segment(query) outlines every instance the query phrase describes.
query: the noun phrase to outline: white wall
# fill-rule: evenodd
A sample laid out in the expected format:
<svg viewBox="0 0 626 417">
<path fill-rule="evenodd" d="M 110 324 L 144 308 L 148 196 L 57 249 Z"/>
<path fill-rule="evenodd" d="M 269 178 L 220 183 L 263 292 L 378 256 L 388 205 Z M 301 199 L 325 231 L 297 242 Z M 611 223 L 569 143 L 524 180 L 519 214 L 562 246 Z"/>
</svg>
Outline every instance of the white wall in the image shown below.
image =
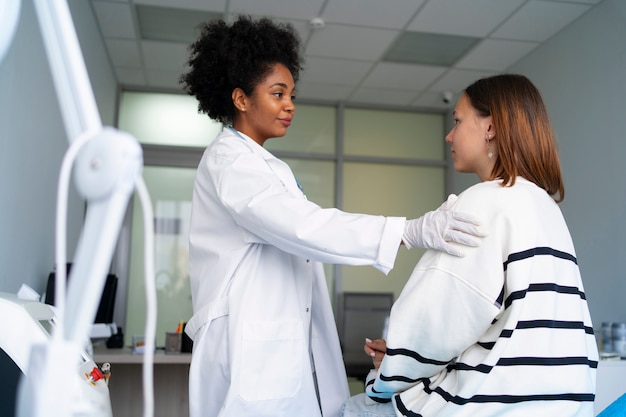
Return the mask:
<svg viewBox="0 0 626 417">
<path fill-rule="evenodd" d="M 573 237 L 595 328 L 603 321 L 626 321 L 626 275 L 622 262 L 626 257 L 626 167 L 623 160 L 626 155 L 626 16 L 626 2 L 622 0 L 605 0 L 600 4 L 509 70 L 529 77 L 542 92 L 558 139 L 565 184 L 565 199 L 561 206 Z M 454 174 L 452 179 L 456 193 L 476 180 L 465 174 Z"/>
<path fill-rule="evenodd" d="M 54 222 L 58 174 L 63 156 L 68 146 L 68 142 L 61 116 L 32 0 L 23 0 L 19 25 L 12 45 L 0 68 L 0 291 L 16 292 L 22 283 L 28 284 L 40 293 L 44 292 L 46 279 L 54 264 Z M 97 24 L 89 3 L 83 0 L 69 0 L 70 7 L 104 124 L 113 124 L 117 89 L 116 82 L 97 28 Z M 70 261 L 80 232 L 84 210 L 84 202 L 73 192 L 69 201 L 68 256 Z"/>
</svg>

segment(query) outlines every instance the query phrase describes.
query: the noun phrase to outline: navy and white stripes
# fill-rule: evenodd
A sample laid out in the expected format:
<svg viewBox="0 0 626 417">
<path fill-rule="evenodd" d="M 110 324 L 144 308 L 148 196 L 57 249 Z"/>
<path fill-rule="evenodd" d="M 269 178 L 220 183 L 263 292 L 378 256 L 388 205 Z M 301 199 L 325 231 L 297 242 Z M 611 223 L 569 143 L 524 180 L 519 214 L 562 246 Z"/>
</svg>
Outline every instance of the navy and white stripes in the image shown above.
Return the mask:
<svg viewBox="0 0 626 417">
<path fill-rule="evenodd" d="M 502 187 L 496 182 L 480 183 L 459 196 L 456 209 L 489 218 L 490 230 L 482 245 L 462 259 L 429 250 L 419 262 L 392 310 L 387 339 L 387 353 L 378 372 L 372 372 L 365 392 L 376 403 L 391 402 L 396 412 L 406 416 L 441 416 L 524 415 L 592 416 L 598 352 L 574 248 L 560 210 L 545 192 L 520 177 L 514 187 Z"/>
</svg>

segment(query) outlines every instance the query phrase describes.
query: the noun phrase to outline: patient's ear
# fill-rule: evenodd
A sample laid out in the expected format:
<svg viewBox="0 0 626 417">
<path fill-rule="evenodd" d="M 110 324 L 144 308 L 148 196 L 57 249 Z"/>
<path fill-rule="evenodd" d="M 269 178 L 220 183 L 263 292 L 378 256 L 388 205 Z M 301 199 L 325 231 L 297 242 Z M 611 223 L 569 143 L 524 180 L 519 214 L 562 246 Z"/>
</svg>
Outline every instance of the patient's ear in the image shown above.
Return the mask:
<svg viewBox="0 0 626 417">
<path fill-rule="evenodd" d="M 490 138 L 491 139 L 497 138 L 496 137 L 496 133 L 495 128 L 492 122 L 492 118 L 491 116 L 487 116 L 484 120 L 486 132 L 485 136 Z"/>
</svg>

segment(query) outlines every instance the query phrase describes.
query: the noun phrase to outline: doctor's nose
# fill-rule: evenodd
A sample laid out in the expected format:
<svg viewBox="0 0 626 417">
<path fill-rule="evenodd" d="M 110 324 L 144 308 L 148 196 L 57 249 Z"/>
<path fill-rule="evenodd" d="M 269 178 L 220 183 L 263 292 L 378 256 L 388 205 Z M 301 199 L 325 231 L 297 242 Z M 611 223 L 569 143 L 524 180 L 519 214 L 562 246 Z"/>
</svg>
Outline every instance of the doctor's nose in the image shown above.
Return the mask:
<svg viewBox="0 0 626 417">
<path fill-rule="evenodd" d="M 294 113 L 295 111 L 295 104 L 293 100 L 294 99 L 289 99 L 285 105 L 284 108 L 284 110 L 290 113 Z"/>
</svg>

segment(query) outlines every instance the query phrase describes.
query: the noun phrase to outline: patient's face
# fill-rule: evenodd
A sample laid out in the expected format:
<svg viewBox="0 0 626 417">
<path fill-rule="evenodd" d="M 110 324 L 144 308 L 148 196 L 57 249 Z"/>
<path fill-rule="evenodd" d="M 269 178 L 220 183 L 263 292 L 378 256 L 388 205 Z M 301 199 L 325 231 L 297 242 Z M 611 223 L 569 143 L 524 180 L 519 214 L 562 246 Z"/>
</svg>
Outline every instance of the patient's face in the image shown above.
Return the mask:
<svg viewBox="0 0 626 417">
<path fill-rule="evenodd" d="M 458 99 L 454 112 L 454 126 L 446 137 L 446 142 L 450 143 L 451 156 L 454 162 L 454 166 L 457 171 L 467 173 L 477 173 L 482 180 L 489 178 L 496 157 L 488 158 L 489 151 L 495 152 L 495 141 L 497 138 L 493 135 L 491 127 L 491 117 L 479 117 L 476 111 L 471 105 L 467 95 L 463 94 Z M 491 139 L 488 139 L 488 135 L 491 135 Z"/>
</svg>

